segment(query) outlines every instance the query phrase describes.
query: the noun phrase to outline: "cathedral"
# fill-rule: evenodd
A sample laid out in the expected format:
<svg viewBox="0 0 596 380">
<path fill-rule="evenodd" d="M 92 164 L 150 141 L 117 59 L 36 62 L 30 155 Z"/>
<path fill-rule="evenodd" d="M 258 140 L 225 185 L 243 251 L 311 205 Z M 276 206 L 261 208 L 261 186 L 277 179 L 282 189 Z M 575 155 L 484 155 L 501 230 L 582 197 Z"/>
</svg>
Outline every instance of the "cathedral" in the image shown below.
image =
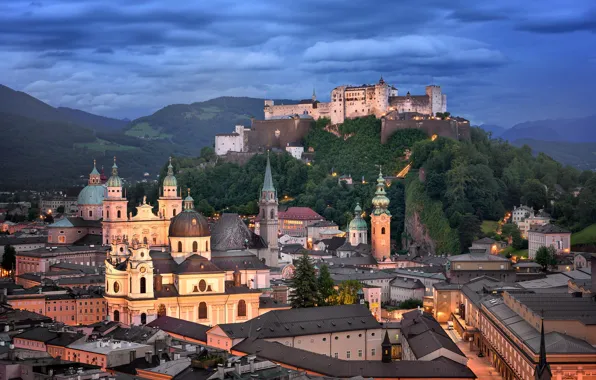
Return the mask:
<svg viewBox="0 0 596 380">
<path fill-rule="evenodd" d="M 277 194 L 272 181 L 269 158 L 259 203 L 266 227 L 262 237 L 251 232 L 236 214 L 224 214 L 217 223 L 210 228 L 207 219 L 194 209 L 194 201 L 189 192 L 182 201 L 171 163 L 164 181 L 157 214 L 152 213 L 153 207 L 145 201 L 137 207 L 137 214 L 126 216 L 126 200 L 122 192 L 122 184 L 116 163 L 106 184 L 107 192 L 103 204 L 103 239 L 110 245 L 105 263 L 106 267 L 105 295 L 110 319 L 128 324 L 145 324 L 161 316 L 170 316 L 207 325 L 244 321 L 260 315 L 259 298 L 264 290 L 270 287 L 270 266 L 276 266 L 278 257 L 277 242 Z"/>
</svg>

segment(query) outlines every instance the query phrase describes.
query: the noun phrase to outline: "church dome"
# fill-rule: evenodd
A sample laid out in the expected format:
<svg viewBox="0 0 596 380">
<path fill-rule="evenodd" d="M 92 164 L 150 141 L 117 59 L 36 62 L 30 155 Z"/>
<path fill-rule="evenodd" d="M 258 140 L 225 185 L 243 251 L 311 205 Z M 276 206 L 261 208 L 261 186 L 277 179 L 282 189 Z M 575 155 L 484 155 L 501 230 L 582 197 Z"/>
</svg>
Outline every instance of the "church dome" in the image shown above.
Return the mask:
<svg viewBox="0 0 596 380">
<path fill-rule="evenodd" d="M 101 205 L 104 199 L 105 195 L 105 187 L 102 185 L 88 185 L 82 189 L 78 196 L 77 201 L 78 205 Z"/>
<path fill-rule="evenodd" d="M 163 185 L 164 187 L 168 186 L 177 187 L 177 180 L 173 172 L 172 160 L 170 156 L 170 162 L 169 162 L 167 175 L 164 179 Z"/>
<path fill-rule="evenodd" d="M 206 237 L 210 236 L 210 232 L 208 223 L 205 217 L 196 211 L 187 209 L 171 219 L 169 230 L 169 237 Z"/>
<path fill-rule="evenodd" d="M 188 195 L 184 200 L 184 211 L 180 213 L 171 219 L 169 230 L 169 237 L 185 238 L 186 237 L 210 237 L 210 232 L 208 222 L 204 216 L 194 210 L 194 201 L 190 194 L 190 189 L 188 189 Z"/>
<path fill-rule="evenodd" d="M 361 217 L 362 210 L 359 204 L 358 203 L 354 211 L 355 213 L 355 217 L 350 221 L 349 226 L 349 230 L 367 230 L 367 224 L 365 220 Z"/>
</svg>

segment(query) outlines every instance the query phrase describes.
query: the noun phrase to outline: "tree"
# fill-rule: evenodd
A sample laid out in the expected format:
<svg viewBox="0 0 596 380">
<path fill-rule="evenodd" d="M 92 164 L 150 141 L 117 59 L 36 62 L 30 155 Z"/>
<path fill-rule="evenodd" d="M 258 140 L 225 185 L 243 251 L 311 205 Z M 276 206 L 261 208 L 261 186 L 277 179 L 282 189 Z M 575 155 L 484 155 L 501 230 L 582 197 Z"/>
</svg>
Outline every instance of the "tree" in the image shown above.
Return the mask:
<svg viewBox="0 0 596 380">
<path fill-rule="evenodd" d="M 555 266 L 557 262 L 556 257 L 556 251 L 554 247 L 550 246 L 548 247 L 542 246 L 536 251 L 535 261 L 543 267 L 543 270 L 547 270 L 549 266 Z"/>
<path fill-rule="evenodd" d="M 200 157 L 206 160 L 206 161 L 210 161 L 215 160 L 216 157 L 215 150 L 211 147 L 206 146 L 202 148 L 200 153 Z"/>
<path fill-rule="evenodd" d="M 460 247 L 462 252 L 472 245 L 471 244 L 482 232 L 481 227 L 481 223 L 480 219 L 476 216 L 471 214 L 466 214 L 461 217 L 459 222 L 458 231 L 460 243 Z"/>
<path fill-rule="evenodd" d="M 358 300 L 358 291 L 362 289 L 362 285 L 359 281 L 355 280 L 348 280 L 342 282 L 339 286 L 336 294 L 333 298 L 333 305 L 346 305 L 355 304 Z"/>
<path fill-rule="evenodd" d="M 8 271 L 12 270 L 14 267 L 16 263 L 16 251 L 14 247 L 13 248 L 10 244 L 6 244 L 4 248 L 4 254 L 2 258 L 2 261 L 0 265 L 4 269 Z"/>
<path fill-rule="evenodd" d="M 536 179 L 530 179 L 525 182 L 522 187 L 522 202 L 536 210 L 542 209 L 546 206 L 547 200 L 546 188 L 541 182 Z"/>
<path fill-rule="evenodd" d="M 422 300 L 411 298 L 410 298 L 403 301 L 399 304 L 399 308 L 402 309 L 411 309 L 424 306 Z"/>
<path fill-rule="evenodd" d="M 290 282 L 290 287 L 292 290 L 290 297 L 290 303 L 293 308 L 302 308 L 313 307 L 317 305 L 318 295 L 318 291 L 316 275 L 314 266 L 309 257 L 305 254 L 297 260 L 294 276 Z"/>
<path fill-rule="evenodd" d="M 328 305 L 336 292 L 334 288 L 334 282 L 331 276 L 327 265 L 322 265 L 319 272 L 318 283 L 319 298 L 318 305 L 321 306 Z"/>
<path fill-rule="evenodd" d="M 502 226 L 501 231 L 501 235 L 509 241 L 515 250 L 523 249 L 523 240 L 519 229 L 517 225 L 513 223 L 507 223 Z"/>
</svg>

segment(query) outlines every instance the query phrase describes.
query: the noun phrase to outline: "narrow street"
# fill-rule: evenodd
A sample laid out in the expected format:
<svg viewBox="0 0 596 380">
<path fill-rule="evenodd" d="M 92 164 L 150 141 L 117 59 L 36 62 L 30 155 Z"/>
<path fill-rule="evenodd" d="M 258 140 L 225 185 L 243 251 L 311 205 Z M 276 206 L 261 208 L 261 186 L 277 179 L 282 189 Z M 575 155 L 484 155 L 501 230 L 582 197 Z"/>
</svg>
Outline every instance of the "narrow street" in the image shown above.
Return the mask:
<svg viewBox="0 0 596 380">
<path fill-rule="evenodd" d="M 469 360 L 468 362 L 468 366 L 476 375 L 479 380 L 497 380 L 504 379 L 498 373 L 496 369 L 492 367 L 489 361 L 485 356 L 481 358 L 477 356 L 478 352 L 476 351 L 471 351 L 469 342 L 464 342 L 455 330 L 448 330 L 446 323 L 443 327 L 447 333 Z"/>
</svg>

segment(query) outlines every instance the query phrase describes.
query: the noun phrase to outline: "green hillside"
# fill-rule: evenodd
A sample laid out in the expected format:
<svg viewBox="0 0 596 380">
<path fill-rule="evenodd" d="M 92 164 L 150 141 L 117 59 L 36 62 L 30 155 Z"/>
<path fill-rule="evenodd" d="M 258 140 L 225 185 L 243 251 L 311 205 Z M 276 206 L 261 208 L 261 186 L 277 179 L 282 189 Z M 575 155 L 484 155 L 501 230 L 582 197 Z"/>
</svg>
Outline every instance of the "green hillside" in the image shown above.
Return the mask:
<svg viewBox="0 0 596 380">
<path fill-rule="evenodd" d="M 596 224 L 592 224 L 581 230 L 577 232 L 572 234 L 571 239 L 571 245 L 586 244 L 596 244 Z"/>
<path fill-rule="evenodd" d="M 250 118 L 264 119 L 263 109 L 264 105 L 263 99 L 243 97 L 220 97 L 211 100 L 189 104 L 176 104 L 167 106 L 149 116 L 139 118 L 131 122 L 125 131 L 125 135 L 150 140 L 166 140 L 185 148 L 193 155 L 198 155 L 203 146 L 213 146 L 215 135 L 219 133 L 229 133 L 233 130 L 235 125 L 240 124 L 250 126 Z M 290 100 L 275 100 L 288 104 L 294 103 Z"/>
<path fill-rule="evenodd" d="M 544 152 L 557 161 L 577 168 L 581 170 L 592 170 L 596 169 L 596 142 L 590 142 L 580 143 L 560 141 L 543 141 L 532 139 L 520 139 L 513 142 L 513 145 L 518 146 L 528 145 L 535 152 Z"/>
</svg>

